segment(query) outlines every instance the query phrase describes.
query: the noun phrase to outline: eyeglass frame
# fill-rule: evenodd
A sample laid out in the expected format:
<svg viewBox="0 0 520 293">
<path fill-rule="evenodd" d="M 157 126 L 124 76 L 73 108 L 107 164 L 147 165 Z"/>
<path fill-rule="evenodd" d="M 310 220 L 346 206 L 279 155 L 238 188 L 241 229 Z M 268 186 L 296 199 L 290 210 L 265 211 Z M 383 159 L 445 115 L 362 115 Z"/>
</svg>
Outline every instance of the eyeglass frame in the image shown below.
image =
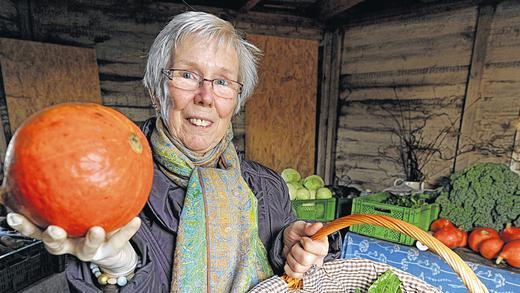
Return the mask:
<svg viewBox="0 0 520 293">
<path fill-rule="evenodd" d="M 238 95 L 242 93 L 243 85 L 243 84 L 237 81 L 223 78 L 208 79 L 203 76 L 200 74 L 185 69 L 173 68 L 165 69 L 161 69 L 161 73 L 165 75 L 169 80 L 173 80 L 173 77 L 170 75 L 175 71 L 182 71 L 187 72 L 199 77 L 200 79 L 199 84 L 198 82 L 198 87 L 192 90 L 195 90 L 203 85 L 204 81 L 207 81 L 211 83 L 212 89 L 214 92 L 214 82 L 217 80 L 224 80 L 230 82 L 235 83 L 239 85 L 237 92 Z M 230 88 L 234 90 L 234 89 L 230 87 Z"/>
</svg>

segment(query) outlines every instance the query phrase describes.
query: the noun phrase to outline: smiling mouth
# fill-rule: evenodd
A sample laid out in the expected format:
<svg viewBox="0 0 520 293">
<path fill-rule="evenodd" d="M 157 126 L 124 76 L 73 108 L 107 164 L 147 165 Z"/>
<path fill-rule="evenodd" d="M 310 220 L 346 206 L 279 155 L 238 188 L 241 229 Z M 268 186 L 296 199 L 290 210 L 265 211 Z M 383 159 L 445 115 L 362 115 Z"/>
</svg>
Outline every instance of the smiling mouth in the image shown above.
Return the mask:
<svg viewBox="0 0 520 293">
<path fill-rule="evenodd" d="M 200 127 L 207 127 L 211 125 L 212 123 L 211 121 L 200 119 L 194 118 L 191 118 L 187 119 L 191 124 Z"/>
</svg>

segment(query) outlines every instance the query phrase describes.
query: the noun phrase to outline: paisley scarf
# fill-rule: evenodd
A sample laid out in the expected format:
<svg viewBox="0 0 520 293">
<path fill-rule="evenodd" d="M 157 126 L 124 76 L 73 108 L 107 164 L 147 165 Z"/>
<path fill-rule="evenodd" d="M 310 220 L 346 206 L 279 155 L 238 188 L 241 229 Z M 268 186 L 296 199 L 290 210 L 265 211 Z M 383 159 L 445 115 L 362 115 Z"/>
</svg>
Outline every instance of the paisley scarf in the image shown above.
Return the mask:
<svg viewBox="0 0 520 293">
<path fill-rule="evenodd" d="M 171 292 L 246 292 L 255 285 L 273 275 L 265 248 L 258 235 L 257 218 L 257 203 L 256 198 L 241 175 L 240 164 L 234 145 L 231 141 L 233 134 L 231 127 L 221 142 L 211 151 L 200 157 L 184 147 L 182 143 L 170 136 L 161 119 L 158 118 L 151 136 L 151 141 L 155 159 L 161 169 L 171 180 L 186 188 L 186 194 L 180 218 L 176 243 Z"/>
</svg>

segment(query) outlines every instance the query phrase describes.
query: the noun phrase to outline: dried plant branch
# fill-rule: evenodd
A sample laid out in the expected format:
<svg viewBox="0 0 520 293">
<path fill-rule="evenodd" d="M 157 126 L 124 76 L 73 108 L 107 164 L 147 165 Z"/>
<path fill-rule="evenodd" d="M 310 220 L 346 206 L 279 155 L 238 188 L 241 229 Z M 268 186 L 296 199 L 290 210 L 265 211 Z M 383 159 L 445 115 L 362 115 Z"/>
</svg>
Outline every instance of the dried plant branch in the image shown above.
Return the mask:
<svg viewBox="0 0 520 293">
<path fill-rule="evenodd" d="M 412 181 L 423 181 L 425 176 L 424 171 L 425 167 L 437 156 L 440 160 L 451 160 L 462 154 L 472 152 L 477 152 L 484 153 L 498 157 L 508 155 L 513 151 L 513 147 L 504 147 L 496 142 L 509 136 L 502 134 L 496 134 L 484 140 L 477 141 L 470 137 L 468 145 L 461 146 L 451 155 L 447 155 L 445 151 L 450 148 L 444 144 L 450 135 L 460 136 L 459 126 L 460 116 L 453 120 L 447 113 L 433 113 L 423 109 L 421 120 L 412 117 L 412 108 L 411 103 L 405 103 L 399 98 L 396 87 L 394 87 L 394 94 L 397 107 L 397 113 L 381 106 L 381 109 L 387 113 L 389 118 L 394 122 L 395 127 L 390 129 L 391 137 L 391 145 L 378 149 L 378 152 L 380 156 L 400 166 L 407 180 Z M 426 135 L 427 124 L 433 119 L 443 117 L 448 121 L 448 125 L 440 129 L 435 136 L 430 136 Z M 515 126 L 516 125 L 503 125 L 504 132 Z M 482 98 L 479 97 L 470 105 L 466 109 L 472 106 Z M 449 104 L 456 103 L 455 99 L 450 99 Z"/>
</svg>

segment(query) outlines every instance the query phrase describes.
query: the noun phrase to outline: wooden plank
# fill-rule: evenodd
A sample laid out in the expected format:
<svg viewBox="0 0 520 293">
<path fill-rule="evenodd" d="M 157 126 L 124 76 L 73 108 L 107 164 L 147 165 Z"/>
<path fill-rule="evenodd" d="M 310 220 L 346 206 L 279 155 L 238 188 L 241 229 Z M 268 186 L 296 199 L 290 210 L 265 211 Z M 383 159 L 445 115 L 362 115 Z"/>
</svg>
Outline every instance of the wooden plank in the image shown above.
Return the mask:
<svg viewBox="0 0 520 293">
<path fill-rule="evenodd" d="M 243 153 L 245 153 L 245 143 L 246 122 L 245 117 L 246 119 L 245 107 L 242 107 L 240 112 L 233 117 L 232 119 L 233 131 L 234 135 L 233 142 L 237 151 Z"/>
<path fill-rule="evenodd" d="M 456 144 L 456 149 L 469 143 L 469 140 L 473 138 L 476 130 L 475 123 L 478 116 L 479 106 L 478 101 L 482 94 L 481 89 L 482 79 L 486 58 L 487 46 L 493 20 L 495 9 L 493 6 L 482 6 L 479 11 L 475 40 L 470 68 L 470 72 L 467 87 L 463 110 L 461 114 L 461 122 L 459 138 Z M 465 168 L 475 162 L 475 158 L 472 153 L 465 153 L 455 158 L 453 170 L 460 170 Z"/>
<path fill-rule="evenodd" d="M 2 74 L 1 65 L 0 61 L 0 131 L 0 166 L 2 166 L 0 169 L 0 180 L 3 180 L 3 167 L 3 163 L 5 159 L 5 153 L 8 144 L 12 136 L 11 128 L 10 126 L 7 108 L 7 103 Z"/>
<path fill-rule="evenodd" d="M 88 102 L 101 103 L 98 70 L 95 53 L 93 49 L 73 47 L 10 39 L 0 39 L 0 60 L 7 102 L 8 113 L 12 133 L 30 115 L 46 107 L 63 102 Z"/>
<path fill-rule="evenodd" d="M 342 33 L 339 29 L 332 32 L 326 32 L 324 37 L 323 60 L 321 95 L 320 111 L 319 116 L 317 147 L 318 146 L 316 168 L 316 173 L 322 177 L 327 185 L 334 183 L 334 173 L 335 169 L 334 158 L 337 130 L 337 108 L 339 96 L 339 81 L 341 57 Z"/>
<path fill-rule="evenodd" d="M 520 119 L 519 117 L 513 124 L 516 130 L 515 133 L 515 137 L 513 146 L 513 150 L 511 158 L 510 167 L 511 170 L 520 175 Z M 520 113 L 519 112 L 519 116 L 520 118 Z"/>
<path fill-rule="evenodd" d="M 454 33 L 436 36 L 418 36 L 412 33 L 407 38 L 400 40 L 382 40 L 370 44 L 360 45 L 354 40 L 350 43 L 348 48 L 343 48 L 343 55 L 346 59 L 344 65 L 348 69 L 348 64 L 353 64 L 364 61 L 370 60 L 374 58 L 381 59 L 392 59 L 403 58 L 403 49 L 406 48 L 406 56 L 414 56 L 422 54 L 430 57 L 442 54 L 446 51 L 452 50 L 450 52 L 465 59 L 470 57 L 466 50 L 471 50 L 473 40 L 460 32 L 454 32 Z M 469 62 L 464 63 L 469 65 Z"/>
<path fill-rule="evenodd" d="M 429 38 L 435 39 L 440 37 L 453 35 L 458 33 L 461 37 L 472 38 L 472 31 L 476 17 L 477 11 L 475 7 L 470 7 L 459 9 L 446 9 L 436 12 L 416 15 L 404 16 L 397 15 L 391 19 L 384 21 L 380 19 L 376 19 L 370 23 L 366 23 L 362 25 L 348 26 L 345 30 L 345 49 L 352 47 L 365 46 L 405 41 L 412 39 L 423 40 Z M 409 41 L 407 46 L 415 46 L 414 42 Z M 384 50 L 380 54 L 385 55 Z"/>
<path fill-rule="evenodd" d="M 123 114 L 131 120 L 138 123 L 143 122 L 152 117 L 155 115 L 155 111 L 151 108 L 148 107 L 144 108 L 139 107 L 119 106 L 109 106 L 117 110 Z"/>
<path fill-rule="evenodd" d="M 405 5 L 394 5 L 378 11 L 368 11 L 350 15 L 348 19 L 343 19 L 343 23 L 344 27 L 369 25 L 375 23 L 385 23 L 393 21 L 399 21 L 415 17 L 423 18 L 426 23 L 436 18 L 434 16 L 442 13 L 454 11 L 461 11 L 469 7 L 474 8 L 478 2 L 482 2 L 478 0 L 461 0 L 459 1 L 432 1 L 436 3 L 430 3 L 425 5 L 424 1 L 413 1 L 414 3 L 409 2 Z M 400 2 L 399 3 L 404 4 L 404 2 Z"/>
<path fill-rule="evenodd" d="M 389 87 L 397 85 L 404 87 L 413 85 L 414 86 L 420 85 L 423 86 L 453 85 L 464 84 L 467 80 L 468 65 L 459 65 L 455 66 L 430 67 L 411 69 L 400 69 L 396 68 L 386 71 L 361 73 L 342 75 L 340 84 L 347 84 L 351 87 Z"/>
<path fill-rule="evenodd" d="M 19 19 L 19 14 L 16 7 L 16 3 L 13 1 L 0 1 L 0 34 L 5 37 L 21 38 L 21 32 Z"/>
<path fill-rule="evenodd" d="M 372 100 L 394 100 L 397 93 L 400 100 L 410 100 L 421 99 L 419 100 L 437 99 L 447 97 L 463 97 L 465 93 L 465 85 L 460 83 L 459 84 L 449 85 L 421 85 L 399 86 L 390 87 L 388 86 L 374 87 L 370 86 L 364 87 L 354 87 L 345 89 L 345 93 L 340 94 L 341 99 L 348 102 Z"/>
<path fill-rule="evenodd" d="M 246 104 L 246 158 L 257 161 L 278 172 L 288 167 L 293 167 L 299 170 L 303 176 L 314 174 L 316 122 L 316 105 L 318 42 L 313 40 L 303 40 L 282 38 L 269 36 L 247 35 L 247 39 L 251 41 L 263 51 L 263 56 L 260 61 L 259 84 L 253 96 Z"/>
<path fill-rule="evenodd" d="M 342 38 L 343 34 L 341 30 L 338 29 L 334 31 L 332 38 L 332 46 L 331 50 L 332 56 L 331 65 L 330 69 L 331 73 L 329 96 L 329 100 L 327 120 L 327 142 L 325 164 L 325 169 L 324 180 L 326 184 L 334 184 L 335 160 L 336 139 L 337 129 L 337 112 L 339 96 L 339 80 L 341 64 L 341 56 L 343 39 Z"/>
<path fill-rule="evenodd" d="M 32 22 L 31 18 L 32 18 L 31 12 L 30 5 L 31 0 L 22 0 L 14 2 L 16 3 L 16 8 L 18 12 L 19 26 L 21 30 L 21 38 L 26 39 L 30 39 L 33 37 Z"/>
<path fill-rule="evenodd" d="M 262 0 L 247 0 L 245 4 L 239 9 L 240 12 L 247 13 L 249 11 L 261 1 Z"/>
<path fill-rule="evenodd" d="M 333 34 L 330 32 L 325 32 L 324 34 L 322 50 L 322 63 L 321 76 L 320 78 L 321 82 L 320 104 L 318 117 L 316 149 L 317 147 L 316 168 L 316 173 L 323 178 L 325 175 L 327 155 L 328 113 L 330 98 L 330 93 L 332 57 L 332 48 Z"/>
<path fill-rule="evenodd" d="M 325 21 L 348 10 L 349 9 L 364 1 L 362 0 L 330 0 L 328 1 L 322 1 L 322 4 L 320 8 L 319 17 L 321 20 Z"/>
</svg>

